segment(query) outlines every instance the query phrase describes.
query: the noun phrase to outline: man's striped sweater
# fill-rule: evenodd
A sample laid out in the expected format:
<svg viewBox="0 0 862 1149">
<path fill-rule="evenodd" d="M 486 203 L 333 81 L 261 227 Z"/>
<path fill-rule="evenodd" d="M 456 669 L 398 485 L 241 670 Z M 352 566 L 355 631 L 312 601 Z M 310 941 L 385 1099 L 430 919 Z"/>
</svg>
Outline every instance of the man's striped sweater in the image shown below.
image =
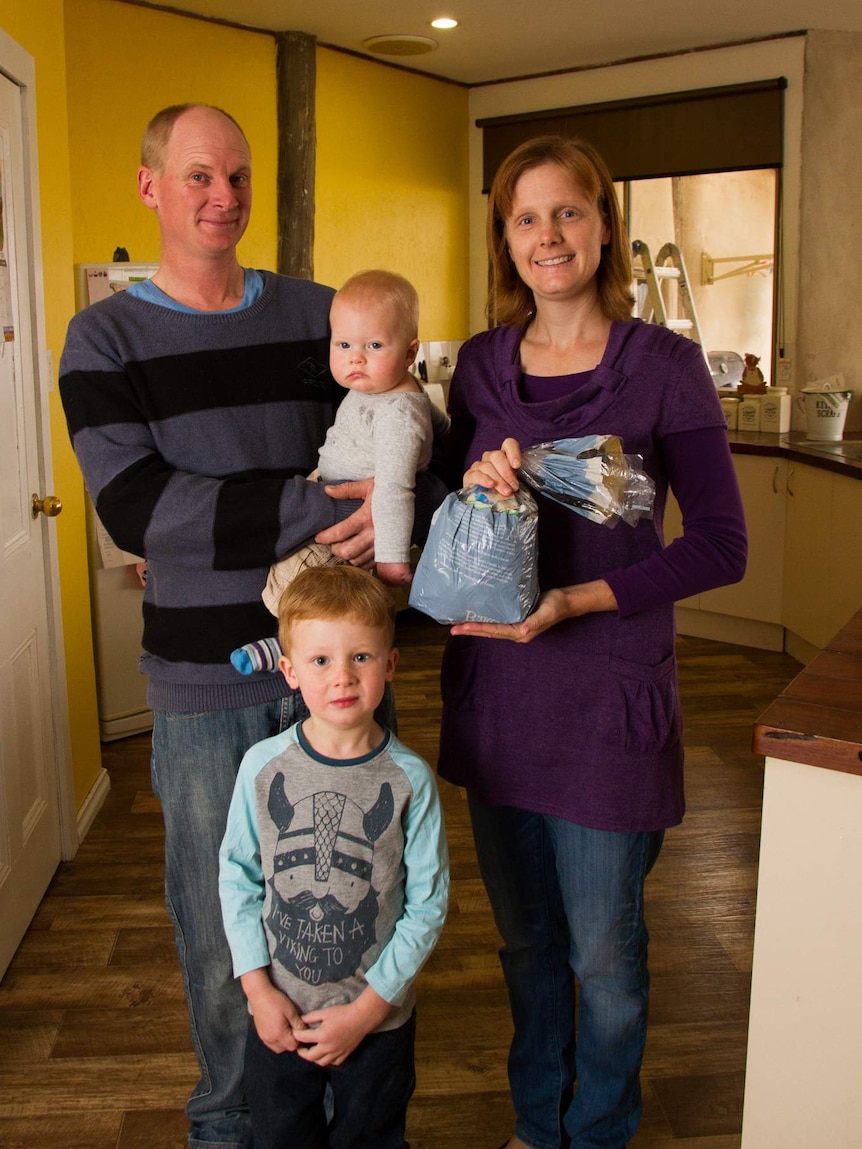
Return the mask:
<svg viewBox="0 0 862 1149">
<path fill-rule="evenodd" d="M 159 711 L 213 710 L 255 704 L 289 692 L 281 675 L 239 676 L 228 661 L 232 649 L 276 631 L 275 621 L 259 599 L 271 563 L 354 508 L 328 499 L 321 487 L 303 478 L 314 466 L 341 394 L 328 369 L 328 313 L 333 291 L 321 285 L 262 272 L 264 287 L 261 297 L 245 310 L 221 313 L 178 312 L 120 293 L 81 312 L 71 321 L 61 363 L 60 389 L 73 446 L 100 519 L 118 546 L 147 558 L 142 668 L 149 676 L 149 703 Z"/>
</svg>

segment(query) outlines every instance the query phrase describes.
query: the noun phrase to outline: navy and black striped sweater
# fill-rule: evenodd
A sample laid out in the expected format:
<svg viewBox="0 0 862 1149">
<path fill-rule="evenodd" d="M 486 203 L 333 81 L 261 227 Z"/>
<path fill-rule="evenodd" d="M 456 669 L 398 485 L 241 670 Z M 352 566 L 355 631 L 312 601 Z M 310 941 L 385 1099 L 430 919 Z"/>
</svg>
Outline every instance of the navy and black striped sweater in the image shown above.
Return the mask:
<svg viewBox="0 0 862 1149">
<path fill-rule="evenodd" d="M 150 676 L 149 703 L 160 712 L 221 709 L 268 701 L 289 691 L 281 675 L 239 676 L 228 661 L 232 649 L 276 630 L 276 623 L 259 599 L 270 564 L 348 511 L 333 504 L 320 487 L 303 478 L 314 466 L 341 393 L 328 370 L 328 313 L 333 291 L 320 285 L 263 272 L 263 295 L 245 311 L 225 313 L 181 313 L 120 293 L 81 312 L 71 321 L 61 363 L 60 389 L 73 446 L 100 519 L 119 547 L 147 557 L 148 577 L 143 607 L 143 670 Z"/>
</svg>

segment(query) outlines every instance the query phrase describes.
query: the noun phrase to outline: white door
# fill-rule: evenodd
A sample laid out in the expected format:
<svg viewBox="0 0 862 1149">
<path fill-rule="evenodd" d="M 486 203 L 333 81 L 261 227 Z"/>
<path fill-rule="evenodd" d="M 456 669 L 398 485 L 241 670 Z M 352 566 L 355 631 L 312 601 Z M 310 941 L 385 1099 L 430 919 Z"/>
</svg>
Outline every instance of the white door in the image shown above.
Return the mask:
<svg viewBox="0 0 862 1149">
<path fill-rule="evenodd" d="M 60 823 L 54 741 L 44 532 L 54 528 L 41 513 L 34 519 L 31 513 L 32 496 L 50 494 L 40 489 L 40 462 L 33 307 L 33 270 L 30 266 L 25 192 L 27 188 L 20 88 L 0 73 L 0 923 L 0 973 L 4 971 L 40 902 L 60 859 Z"/>
</svg>

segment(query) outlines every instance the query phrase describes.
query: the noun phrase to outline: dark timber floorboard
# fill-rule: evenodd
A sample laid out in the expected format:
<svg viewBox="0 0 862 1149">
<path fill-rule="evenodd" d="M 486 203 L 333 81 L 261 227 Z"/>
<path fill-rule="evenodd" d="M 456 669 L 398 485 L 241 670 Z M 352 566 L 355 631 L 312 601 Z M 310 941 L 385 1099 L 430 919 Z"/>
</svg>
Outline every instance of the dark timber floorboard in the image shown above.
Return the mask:
<svg viewBox="0 0 862 1149">
<path fill-rule="evenodd" d="M 0 1146 L 6 1149 L 183 1149 L 186 1130 L 182 1106 L 196 1075 L 172 941 L 162 900 L 162 830 L 159 810 L 149 786 L 149 736 L 140 735 L 103 746 L 112 791 L 74 861 L 61 865 L 0 988 Z M 739 1149 L 762 783 L 762 761 L 750 752 L 752 726 L 757 716 L 801 668 L 790 656 L 684 637 L 678 640 L 686 730 L 688 814 L 682 826 L 672 831 L 647 887 L 653 983 L 651 1021 L 643 1074 L 646 1114 L 631 1149 Z M 450 915 L 442 939 L 420 980 L 416 1091 L 408 1127 L 412 1149 L 495 1149 L 512 1129 L 505 1068 L 510 1021 L 496 954 L 496 934 L 478 873 L 464 795 L 441 782 L 451 848 L 453 881 Z M 440 712 L 438 674 L 444 629 L 408 611 L 398 621 L 401 658 L 396 683 L 401 738 L 434 763 Z"/>
</svg>

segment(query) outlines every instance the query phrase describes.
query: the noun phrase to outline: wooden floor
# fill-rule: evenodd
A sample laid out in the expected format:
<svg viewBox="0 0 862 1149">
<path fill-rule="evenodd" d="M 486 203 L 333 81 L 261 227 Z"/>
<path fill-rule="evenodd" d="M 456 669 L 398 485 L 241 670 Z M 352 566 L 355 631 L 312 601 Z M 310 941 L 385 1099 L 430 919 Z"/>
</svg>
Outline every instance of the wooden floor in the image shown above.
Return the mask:
<svg viewBox="0 0 862 1149">
<path fill-rule="evenodd" d="M 184 1101 L 196 1078 L 180 981 L 162 899 L 162 830 L 158 805 L 149 788 L 149 736 L 136 736 L 103 747 L 112 791 L 75 860 L 60 867 L 4 980 L 0 984 L 0 1147 L 12 1149 L 180 1149 L 185 1145 Z M 645 1116 L 631 1149 L 739 1149 L 763 764 L 750 753 L 751 723 L 801 667 L 788 656 L 681 637 L 679 647 L 686 726 L 688 811 L 684 826 L 671 832 L 647 887 L 653 983 L 651 1022 L 644 1066 Z M 510 1023 L 496 952 L 496 935 L 476 866 L 463 793 L 442 782 L 452 860 L 452 903 L 444 935 L 420 980 L 416 1091 L 408 1131 L 413 1149 L 495 1149 L 510 1132 L 512 1117 L 504 1071 Z M 396 683 L 401 737 L 412 747 L 434 762 L 439 712 L 437 677 L 443 629 L 409 613 L 401 616 L 399 639 L 402 655 Z"/>
</svg>

